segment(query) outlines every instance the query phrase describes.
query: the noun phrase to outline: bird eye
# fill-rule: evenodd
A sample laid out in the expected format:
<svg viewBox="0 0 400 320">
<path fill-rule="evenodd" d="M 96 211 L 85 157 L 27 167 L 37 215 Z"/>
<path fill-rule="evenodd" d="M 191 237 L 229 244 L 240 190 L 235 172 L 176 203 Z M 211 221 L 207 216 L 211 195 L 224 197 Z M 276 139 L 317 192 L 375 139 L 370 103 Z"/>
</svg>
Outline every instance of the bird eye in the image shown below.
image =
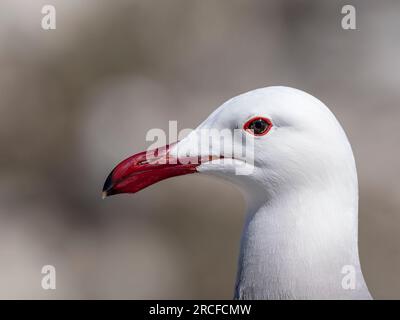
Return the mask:
<svg viewBox="0 0 400 320">
<path fill-rule="evenodd" d="M 243 129 L 257 136 L 261 136 L 266 134 L 272 127 L 272 123 L 269 119 L 262 117 L 256 117 L 251 119 L 245 123 Z"/>
</svg>

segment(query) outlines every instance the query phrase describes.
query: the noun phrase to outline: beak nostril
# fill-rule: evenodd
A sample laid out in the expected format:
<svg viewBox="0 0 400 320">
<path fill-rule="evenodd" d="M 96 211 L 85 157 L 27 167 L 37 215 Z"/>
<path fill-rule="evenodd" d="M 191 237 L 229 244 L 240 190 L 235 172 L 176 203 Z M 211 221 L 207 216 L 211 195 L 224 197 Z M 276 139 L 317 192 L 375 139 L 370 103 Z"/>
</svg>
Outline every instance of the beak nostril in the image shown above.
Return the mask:
<svg viewBox="0 0 400 320">
<path fill-rule="evenodd" d="M 142 165 L 149 164 L 148 160 L 143 160 L 139 162 L 138 161 L 138 165 Z"/>
</svg>

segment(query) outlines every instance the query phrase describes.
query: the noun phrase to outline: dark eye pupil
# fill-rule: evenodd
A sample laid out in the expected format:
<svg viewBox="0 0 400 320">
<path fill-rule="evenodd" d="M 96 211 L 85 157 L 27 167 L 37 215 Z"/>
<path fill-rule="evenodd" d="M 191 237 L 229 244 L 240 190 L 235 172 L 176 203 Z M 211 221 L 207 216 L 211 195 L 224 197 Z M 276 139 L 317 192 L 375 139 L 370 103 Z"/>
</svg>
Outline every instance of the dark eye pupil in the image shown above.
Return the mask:
<svg viewBox="0 0 400 320">
<path fill-rule="evenodd" d="M 253 130 L 255 134 L 261 134 L 268 128 L 268 124 L 265 120 L 261 119 L 256 119 L 258 120 L 254 120 L 249 126 L 249 129 Z"/>
</svg>

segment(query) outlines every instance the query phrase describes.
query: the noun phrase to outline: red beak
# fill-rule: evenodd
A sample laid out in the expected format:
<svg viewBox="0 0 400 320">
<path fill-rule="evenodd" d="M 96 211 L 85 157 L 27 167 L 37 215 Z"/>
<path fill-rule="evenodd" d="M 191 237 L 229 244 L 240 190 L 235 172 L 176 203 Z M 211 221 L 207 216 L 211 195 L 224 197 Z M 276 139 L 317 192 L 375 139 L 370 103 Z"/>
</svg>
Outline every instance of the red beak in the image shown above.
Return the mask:
<svg viewBox="0 0 400 320">
<path fill-rule="evenodd" d="M 141 152 L 130 157 L 124 160 L 115 167 L 108 176 L 103 187 L 103 197 L 121 193 L 135 193 L 157 182 L 171 177 L 188 174 L 196 172 L 196 168 L 200 163 L 199 159 L 195 158 L 187 158 L 183 159 L 171 158 L 169 154 L 170 146 L 168 145 L 157 149 Z"/>
</svg>

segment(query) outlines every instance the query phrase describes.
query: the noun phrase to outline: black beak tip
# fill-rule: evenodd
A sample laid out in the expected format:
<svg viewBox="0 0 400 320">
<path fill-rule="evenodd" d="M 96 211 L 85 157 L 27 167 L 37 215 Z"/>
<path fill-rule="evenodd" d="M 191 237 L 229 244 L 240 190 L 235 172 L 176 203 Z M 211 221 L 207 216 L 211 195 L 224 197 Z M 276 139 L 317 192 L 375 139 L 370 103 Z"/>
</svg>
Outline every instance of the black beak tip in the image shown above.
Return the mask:
<svg viewBox="0 0 400 320">
<path fill-rule="evenodd" d="M 103 186 L 102 193 L 102 197 L 103 199 L 108 196 L 113 194 L 112 190 L 113 186 L 112 178 L 113 172 L 113 170 L 108 176 Z"/>
</svg>

